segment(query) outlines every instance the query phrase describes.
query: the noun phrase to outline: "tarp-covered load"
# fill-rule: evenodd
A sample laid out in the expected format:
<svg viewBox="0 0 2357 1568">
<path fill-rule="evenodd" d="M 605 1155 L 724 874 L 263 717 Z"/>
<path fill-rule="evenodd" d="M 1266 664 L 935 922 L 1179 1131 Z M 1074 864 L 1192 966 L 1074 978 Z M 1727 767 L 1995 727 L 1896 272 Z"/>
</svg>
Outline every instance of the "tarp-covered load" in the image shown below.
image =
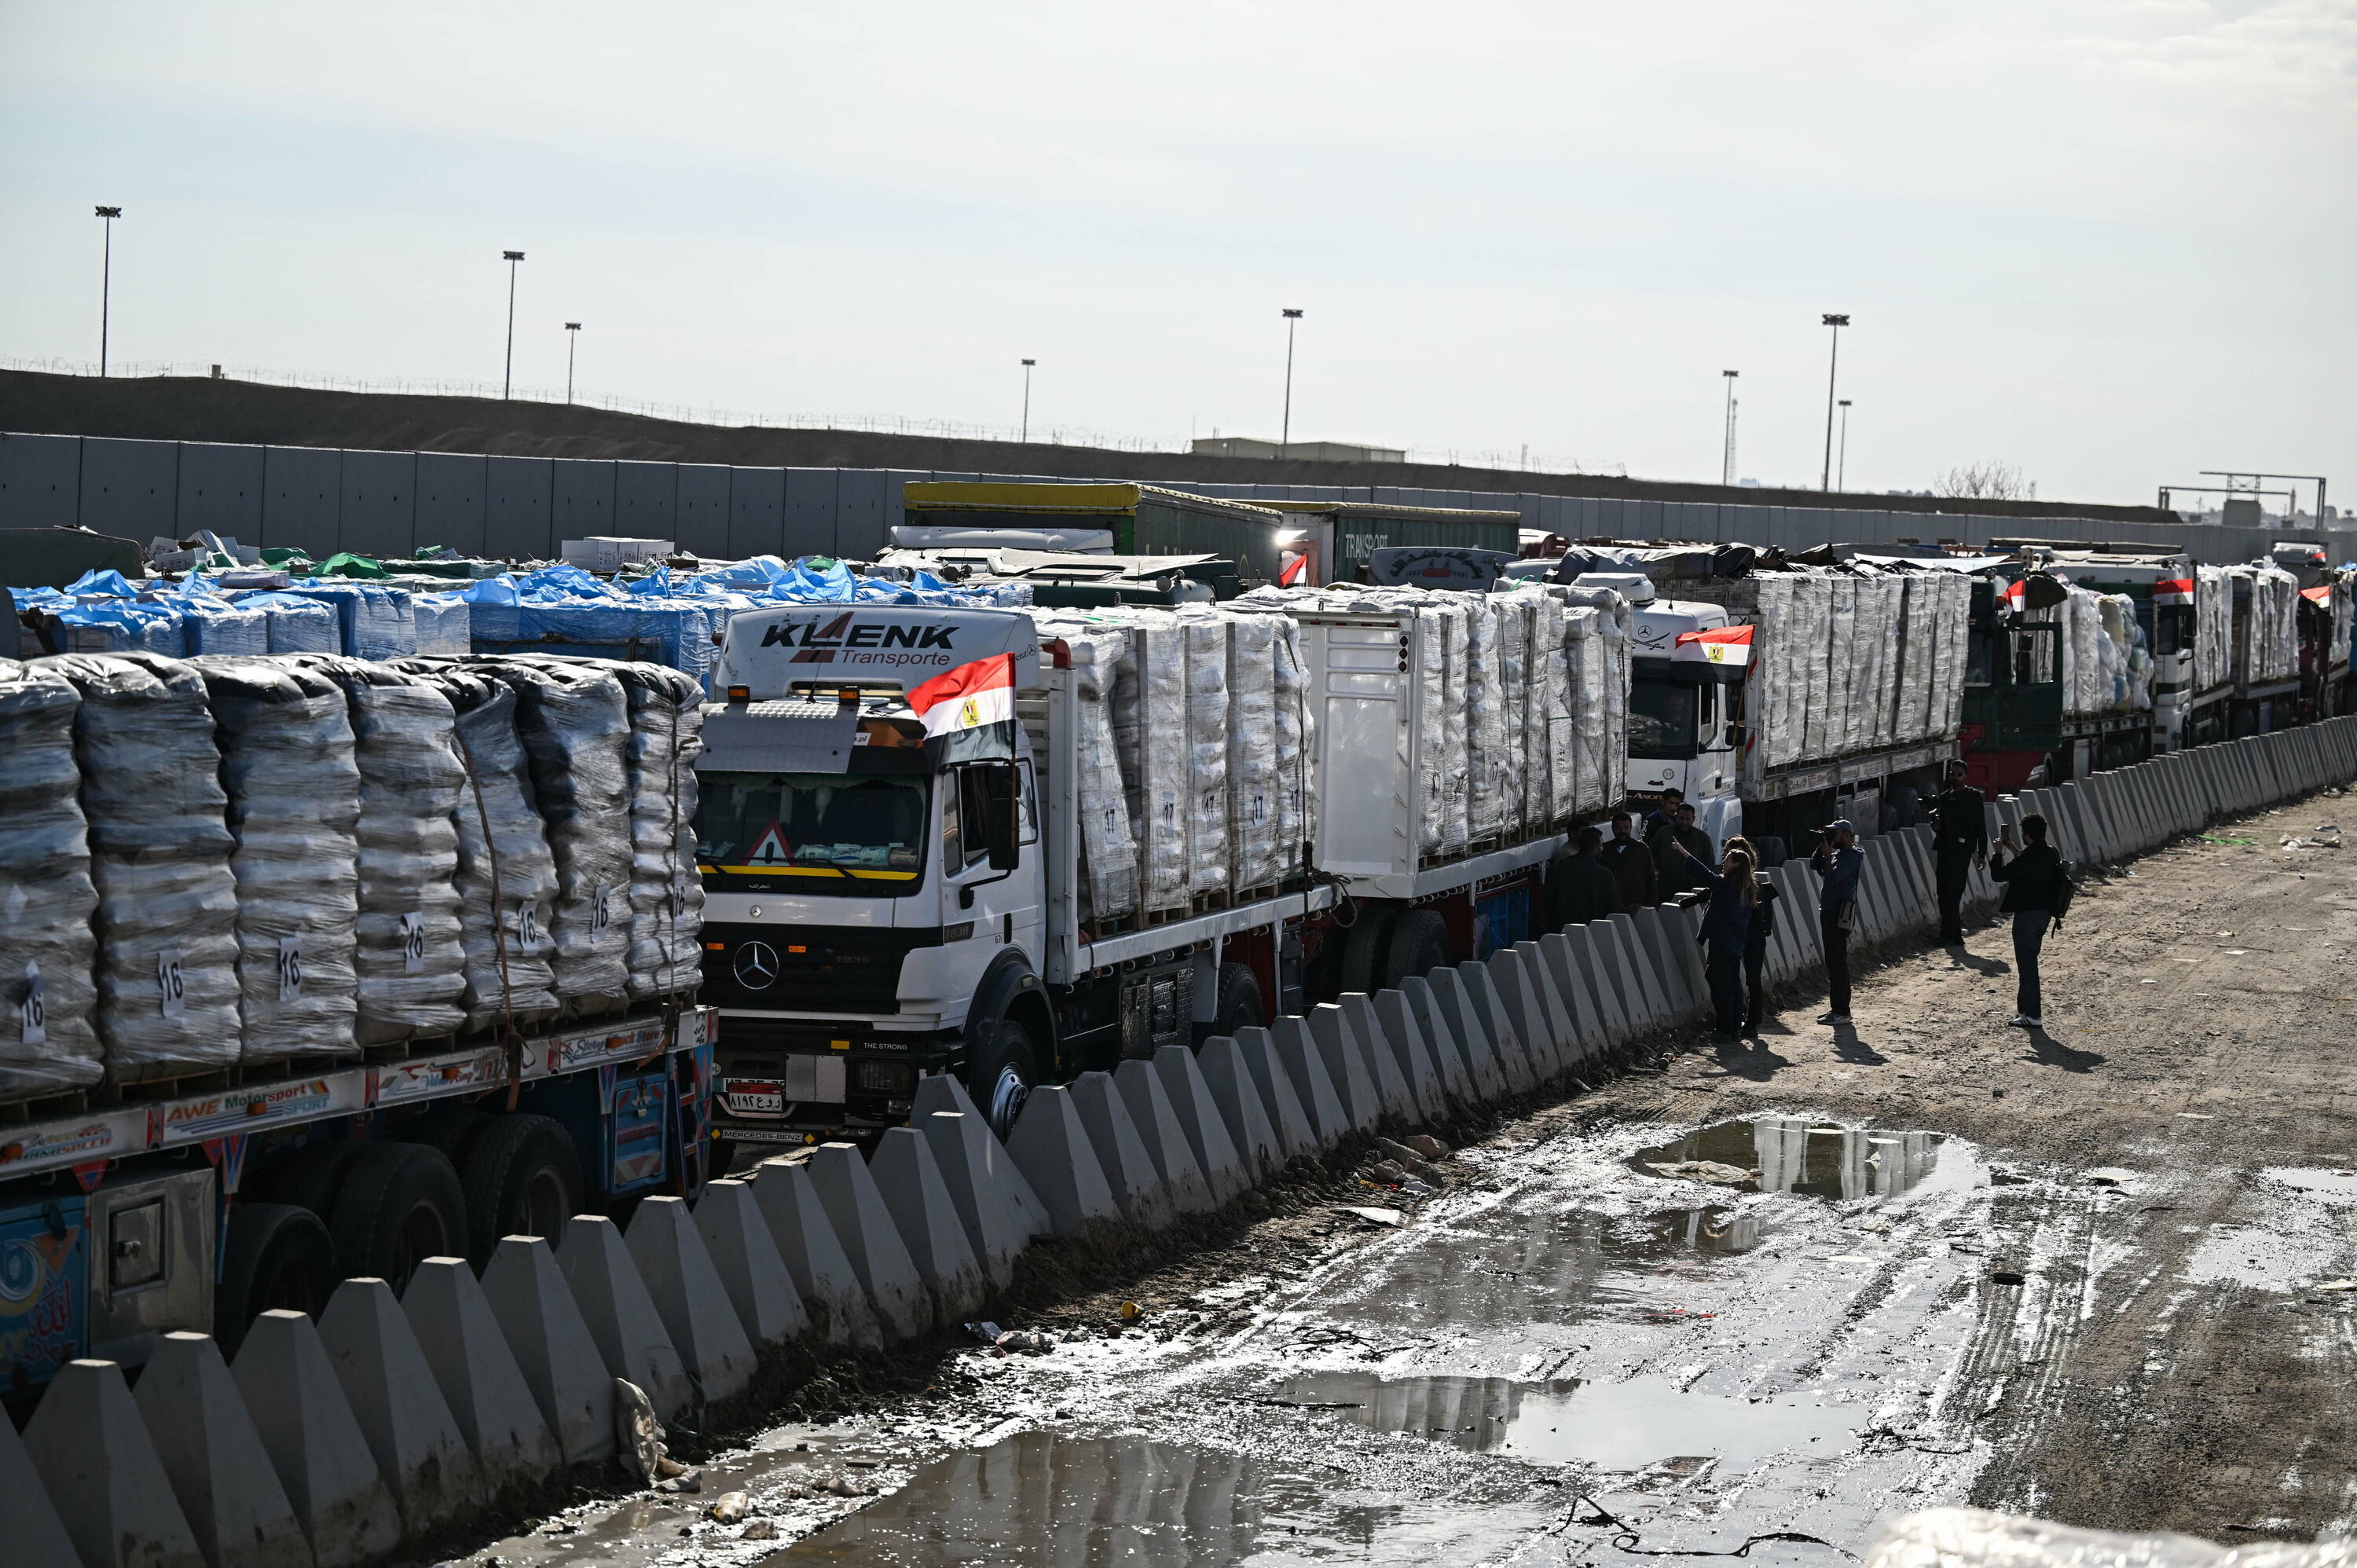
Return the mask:
<svg viewBox="0 0 2357 1568">
<path fill-rule="evenodd" d="M 99 902 L 91 875 L 74 746 L 75 718 L 81 699 L 75 686 L 51 667 L 0 660 L 0 1102 L 13 1102 L 90 1087 L 101 1080 L 102 1051 L 97 1029 L 96 948 L 91 921 Z"/>
<path fill-rule="evenodd" d="M 2289 572 L 2265 561 L 2224 569 L 2233 585 L 2232 680 L 2238 689 L 2292 680 L 2298 673 L 2298 579 Z"/>
<path fill-rule="evenodd" d="M 630 731 L 627 753 L 631 850 L 628 965 L 630 994 L 636 1000 L 693 989 L 701 976 L 701 915 L 705 897 L 696 863 L 694 823 L 698 797 L 694 761 L 702 749 L 702 683 L 680 671 L 646 663 L 618 663 L 609 668 L 625 690 Z"/>
</svg>

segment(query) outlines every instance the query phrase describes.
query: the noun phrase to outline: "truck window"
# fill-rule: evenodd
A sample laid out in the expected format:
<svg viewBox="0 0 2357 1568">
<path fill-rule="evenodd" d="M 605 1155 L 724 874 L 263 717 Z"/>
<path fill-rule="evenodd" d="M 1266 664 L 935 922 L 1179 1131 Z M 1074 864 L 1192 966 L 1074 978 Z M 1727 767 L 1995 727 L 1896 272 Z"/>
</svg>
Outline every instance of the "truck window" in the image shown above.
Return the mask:
<svg viewBox="0 0 2357 1568">
<path fill-rule="evenodd" d="M 1698 689 L 1695 685 L 1640 674 L 1632 680 L 1629 707 L 1628 745 L 1629 756 L 1651 758 L 1689 758 L 1697 755 Z"/>
<path fill-rule="evenodd" d="M 2192 606 L 2172 606 L 2148 607 L 2155 619 L 2151 629 L 2153 655 L 2158 657 L 2191 652 L 2193 648 L 2195 610 Z"/>
<path fill-rule="evenodd" d="M 770 886 L 802 893 L 861 897 L 912 892 L 921 881 L 929 788 L 924 778 L 826 774 L 716 772 L 699 775 L 701 796 L 695 821 L 699 859 L 715 890 L 749 891 Z"/>
</svg>

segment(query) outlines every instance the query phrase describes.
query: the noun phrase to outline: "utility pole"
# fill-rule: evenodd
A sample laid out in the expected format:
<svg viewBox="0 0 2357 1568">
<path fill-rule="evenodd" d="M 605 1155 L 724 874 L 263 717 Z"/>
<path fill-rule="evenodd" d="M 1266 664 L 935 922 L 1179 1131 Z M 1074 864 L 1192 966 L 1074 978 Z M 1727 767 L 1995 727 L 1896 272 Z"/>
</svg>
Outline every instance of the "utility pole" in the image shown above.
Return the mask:
<svg viewBox="0 0 2357 1568">
<path fill-rule="evenodd" d="M 1290 391 L 1293 369 L 1296 325 L 1304 314 L 1301 308 L 1284 307 L 1281 313 L 1287 324 L 1287 348 L 1280 448 L 1280 457 L 1286 456 L 1289 449 Z"/>
<path fill-rule="evenodd" d="M 1031 388 L 1032 372 L 1037 361 L 1032 358 L 1023 358 L 1020 361 L 1024 373 L 1021 434 L 1020 439 L 1023 444 L 1028 444 L 1028 408 Z"/>
<path fill-rule="evenodd" d="M 1846 428 L 1852 400 L 1842 399 L 1837 401 L 1840 413 L 1839 453 L 1836 470 L 1836 487 L 1846 491 Z"/>
<path fill-rule="evenodd" d="M 1835 410 L 1835 390 L 1837 372 L 1838 336 L 1840 328 L 1850 324 L 1850 317 L 1846 314 L 1822 314 L 1822 323 L 1832 329 L 1832 348 L 1829 361 L 1828 404 L 1824 463 L 1821 483 L 1821 489 L 1829 492 L 1832 488 Z"/>
<path fill-rule="evenodd" d="M 120 206 L 96 206 L 94 211 L 104 222 L 105 234 L 102 264 L 101 379 L 106 378 L 111 308 L 111 236 L 113 221 L 123 214 Z"/>
<path fill-rule="evenodd" d="M 1726 370 L 1722 371 L 1726 388 L 1726 406 L 1724 417 L 1722 485 L 1730 487 L 1735 484 L 1736 457 L 1736 381 L 1740 372 L 1735 370 Z"/>
<path fill-rule="evenodd" d="M 574 401 L 576 349 L 577 346 L 577 335 L 583 326 L 580 322 L 565 322 L 565 327 L 568 334 L 568 352 L 566 394 L 566 402 L 569 406 Z"/>
<path fill-rule="evenodd" d="M 506 353 L 506 367 L 503 379 L 503 401 L 511 398 L 512 371 L 512 350 L 517 265 L 525 258 L 524 252 L 518 251 L 503 251 L 503 258 L 511 265 L 511 286 L 509 305 Z"/>
</svg>

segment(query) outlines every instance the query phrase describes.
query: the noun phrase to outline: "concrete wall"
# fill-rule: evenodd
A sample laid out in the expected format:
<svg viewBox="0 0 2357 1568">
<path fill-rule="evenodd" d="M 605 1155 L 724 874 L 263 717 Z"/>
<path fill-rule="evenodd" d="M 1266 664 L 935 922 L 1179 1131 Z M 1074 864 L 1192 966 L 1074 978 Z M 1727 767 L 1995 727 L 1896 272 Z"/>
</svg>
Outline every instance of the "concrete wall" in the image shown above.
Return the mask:
<svg viewBox="0 0 2357 1568">
<path fill-rule="evenodd" d="M 563 539 L 602 534 L 668 538 L 705 557 L 875 553 L 900 512 L 900 486 L 910 479 L 1055 479 L 1036 476 L 890 468 L 783 467 L 262 446 L 0 433 L 0 528 L 81 525 L 140 542 L 210 529 L 249 544 L 302 547 L 319 559 L 339 550 L 385 556 L 440 543 L 470 554 L 515 559 L 550 559 Z M 1526 526 L 1574 537 L 1665 538 L 1734 542 L 1798 550 L 1824 542 L 1985 542 L 2011 536 L 2174 544 L 2212 564 L 2244 562 L 2266 551 L 2277 530 L 2062 518 L 2029 519 L 1851 508 L 1835 509 L 1414 488 L 1198 483 L 1197 492 L 1236 499 L 1339 499 L 1426 506 L 1518 510 Z M 2357 556 L 2357 530 L 2327 534 L 2336 561 Z"/>
</svg>

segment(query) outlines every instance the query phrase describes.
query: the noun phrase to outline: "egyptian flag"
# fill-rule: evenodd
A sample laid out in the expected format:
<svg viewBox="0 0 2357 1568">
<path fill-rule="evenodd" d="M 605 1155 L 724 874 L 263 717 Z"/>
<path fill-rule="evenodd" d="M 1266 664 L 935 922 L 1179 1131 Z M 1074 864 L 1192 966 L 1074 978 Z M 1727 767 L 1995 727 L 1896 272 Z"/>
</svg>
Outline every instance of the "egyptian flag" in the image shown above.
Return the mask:
<svg viewBox="0 0 2357 1568">
<path fill-rule="evenodd" d="M 2191 605 L 2195 602 L 2196 580 L 2191 578 L 2174 578 L 2155 581 L 2152 601 L 2156 606 L 2179 606 Z"/>
<path fill-rule="evenodd" d="M 2322 585 L 2317 586 L 2300 590 L 2301 596 L 2320 607 L 2330 607 L 2333 587 L 2330 585 Z"/>
<path fill-rule="evenodd" d="M 1680 633 L 1674 639 L 1672 657 L 1674 661 L 1701 662 L 1738 668 L 1746 667 L 1750 660 L 1755 627 L 1748 625 L 1718 628 Z"/>
<path fill-rule="evenodd" d="M 1011 758 L 1015 753 L 1015 656 L 1007 651 L 957 667 L 920 685 L 909 693 L 909 704 L 924 725 L 926 760 L 930 766 L 989 758 Z"/>
<path fill-rule="evenodd" d="M 2003 588 L 1999 596 L 2001 608 L 2018 614 L 2024 613 L 2026 607 L 2026 579 L 2017 579 Z"/>
</svg>

